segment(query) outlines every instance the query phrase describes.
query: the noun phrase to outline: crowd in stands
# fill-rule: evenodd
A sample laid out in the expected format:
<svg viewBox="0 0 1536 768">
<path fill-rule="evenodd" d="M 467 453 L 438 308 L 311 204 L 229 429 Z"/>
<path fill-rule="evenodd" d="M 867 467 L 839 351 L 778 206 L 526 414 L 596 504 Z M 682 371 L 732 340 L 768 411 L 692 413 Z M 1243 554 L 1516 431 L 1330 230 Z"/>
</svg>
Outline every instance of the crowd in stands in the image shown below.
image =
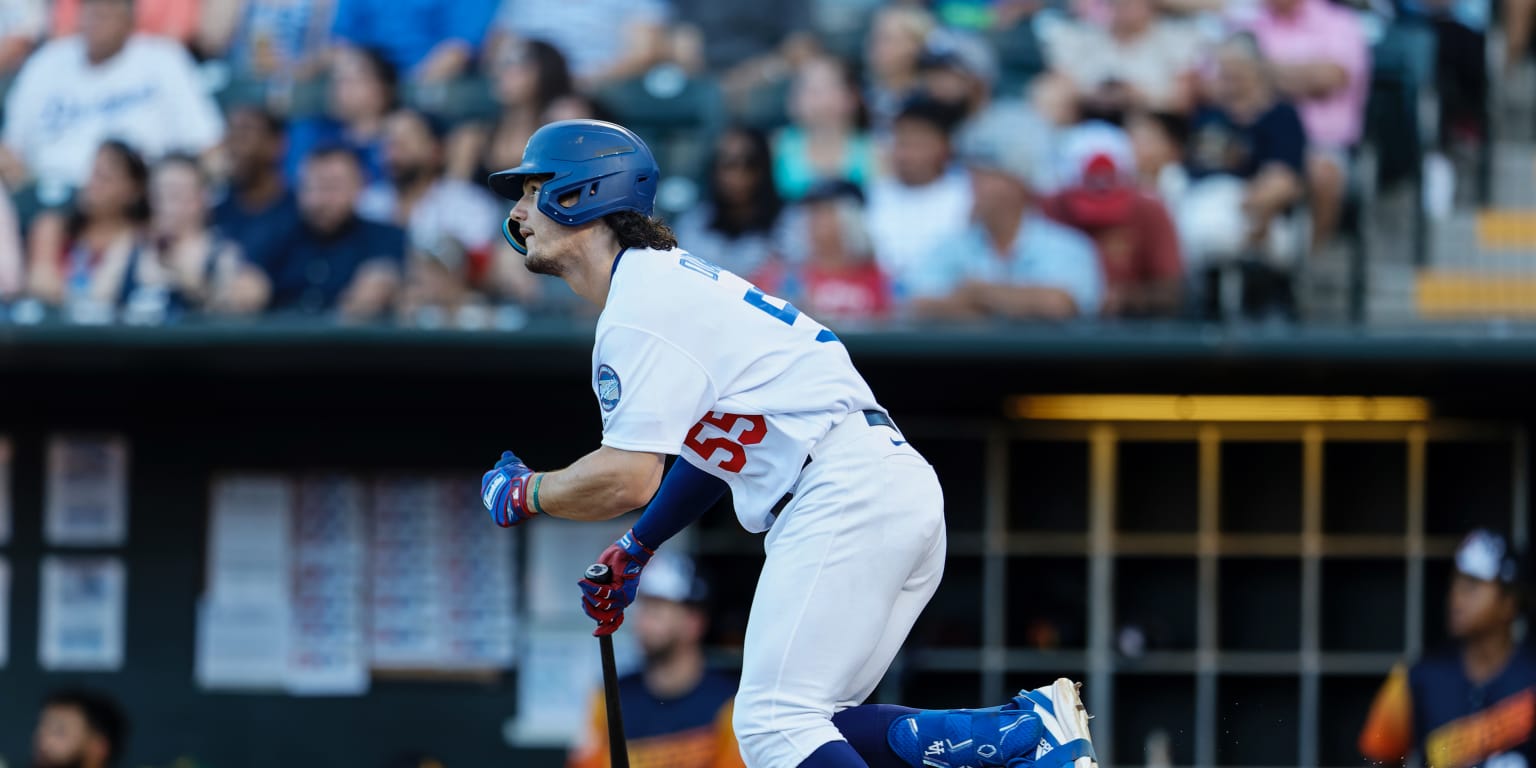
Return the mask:
<svg viewBox="0 0 1536 768">
<path fill-rule="evenodd" d="M 627 86 L 655 96 L 705 81 L 719 98 L 678 112 L 677 122 L 699 125 L 696 167 L 668 166 L 670 142 L 655 142 L 665 173 L 694 183 L 664 187 L 662 206 L 684 247 L 829 320 L 1199 317 L 1212 299 L 1212 273 L 1236 261 L 1281 273 L 1335 240 L 1363 125 L 1371 68 L 1367 21 L 1387 15 L 1420 20 L 1439 37 L 1435 82 L 1461 96 L 1442 100 L 1444 136 L 1484 138 L 1486 11 L 1476 0 L 1401 0 L 1399 7 L 1346 6 L 1342 0 L 786 0 L 772 3 L 660 0 L 0 0 L 0 74 L 11 76 L 0 137 L 0 304 L 23 323 L 56 313 L 74 322 L 165 322 L 190 314 L 294 313 L 434 325 L 484 325 L 504 306 L 535 314 L 581 312 L 558 284 L 529 274 L 498 231 L 510 202 L 493 197 L 482 182 L 488 172 L 517 164 L 528 136 L 546 121 L 576 117 L 628 120 L 620 94 Z M 1509 0 L 1511 57 L 1528 45 L 1531 0 Z M 1018 76 L 1019 31 L 1043 55 L 1038 69 Z"/>
</svg>

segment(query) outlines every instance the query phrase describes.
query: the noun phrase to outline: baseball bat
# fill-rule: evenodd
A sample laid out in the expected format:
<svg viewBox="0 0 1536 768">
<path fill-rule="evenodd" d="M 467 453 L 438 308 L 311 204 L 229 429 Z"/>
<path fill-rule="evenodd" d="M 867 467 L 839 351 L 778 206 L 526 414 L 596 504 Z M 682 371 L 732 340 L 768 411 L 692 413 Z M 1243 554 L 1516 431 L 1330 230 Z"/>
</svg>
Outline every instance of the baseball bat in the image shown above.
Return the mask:
<svg viewBox="0 0 1536 768">
<path fill-rule="evenodd" d="M 611 634 L 599 637 L 602 664 L 611 764 L 611 768 L 629 768 L 626 739 L 623 727 L 615 658 Z M 609 584 L 612 578 L 611 569 L 605 564 L 597 563 L 588 567 L 585 573 L 587 579 L 599 584 Z"/>
</svg>

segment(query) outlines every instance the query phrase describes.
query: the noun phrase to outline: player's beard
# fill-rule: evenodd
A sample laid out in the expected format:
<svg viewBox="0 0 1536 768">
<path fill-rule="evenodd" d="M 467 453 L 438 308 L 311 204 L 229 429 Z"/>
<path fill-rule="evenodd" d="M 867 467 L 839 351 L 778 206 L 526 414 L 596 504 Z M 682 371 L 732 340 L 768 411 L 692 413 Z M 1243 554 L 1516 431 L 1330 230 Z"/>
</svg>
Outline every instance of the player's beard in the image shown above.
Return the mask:
<svg viewBox="0 0 1536 768">
<path fill-rule="evenodd" d="M 525 266 L 530 272 L 559 278 L 564 276 L 567 267 L 564 262 L 543 253 L 538 253 L 529 248 L 529 252 L 525 259 Z"/>
<path fill-rule="evenodd" d="M 560 278 L 565 275 L 565 264 L 539 253 L 539 255 L 530 252 L 523 265 L 528 267 L 528 272 L 532 272 L 536 275 L 547 275 L 553 278 Z"/>
<path fill-rule="evenodd" d="M 647 666 L 661 665 L 672 661 L 680 652 L 683 646 L 682 640 L 671 639 L 661 643 L 643 644 L 641 649 Z"/>
</svg>

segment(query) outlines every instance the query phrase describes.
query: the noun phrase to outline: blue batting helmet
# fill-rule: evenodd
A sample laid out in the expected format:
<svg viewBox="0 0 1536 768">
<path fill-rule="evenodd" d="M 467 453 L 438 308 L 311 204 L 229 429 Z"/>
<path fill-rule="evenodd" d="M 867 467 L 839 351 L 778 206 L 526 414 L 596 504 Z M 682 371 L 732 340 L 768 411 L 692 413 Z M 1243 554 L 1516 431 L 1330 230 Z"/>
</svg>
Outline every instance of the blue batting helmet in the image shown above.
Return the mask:
<svg viewBox="0 0 1536 768">
<path fill-rule="evenodd" d="M 490 189 L 505 198 L 516 200 L 522 197 L 525 178 L 547 176 L 538 194 L 536 207 L 550 219 L 568 226 L 580 225 L 619 211 L 634 211 L 648 216 L 653 212 L 660 168 L 648 147 L 635 133 L 617 124 L 581 118 L 550 123 L 538 129 L 529 139 L 519 166 L 492 174 L 487 181 Z M 521 253 L 526 253 L 526 245 L 510 218 L 502 225 L 505 238 Z M 578 196 L 568 208 L 559 202 L 574 192 Z"/>
</svg>

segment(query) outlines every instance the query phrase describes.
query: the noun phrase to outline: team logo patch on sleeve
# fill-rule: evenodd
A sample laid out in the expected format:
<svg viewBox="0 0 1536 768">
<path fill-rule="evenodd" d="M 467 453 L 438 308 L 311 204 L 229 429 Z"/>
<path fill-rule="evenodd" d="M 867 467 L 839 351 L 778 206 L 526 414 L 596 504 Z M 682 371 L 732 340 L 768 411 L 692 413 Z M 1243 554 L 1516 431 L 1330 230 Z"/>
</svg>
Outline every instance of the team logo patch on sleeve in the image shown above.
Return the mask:
<svg viewBox="0 0 1536 768">
<path fill-rule="evenodd" d="M 601 408 L 605 411 L 611 411 L 618 405 L 621 395 L 621 383 L 618 374 L 608 364 L 604 364 L 599 367 L 597 375 L 597 394 Z"/>
</svg>

